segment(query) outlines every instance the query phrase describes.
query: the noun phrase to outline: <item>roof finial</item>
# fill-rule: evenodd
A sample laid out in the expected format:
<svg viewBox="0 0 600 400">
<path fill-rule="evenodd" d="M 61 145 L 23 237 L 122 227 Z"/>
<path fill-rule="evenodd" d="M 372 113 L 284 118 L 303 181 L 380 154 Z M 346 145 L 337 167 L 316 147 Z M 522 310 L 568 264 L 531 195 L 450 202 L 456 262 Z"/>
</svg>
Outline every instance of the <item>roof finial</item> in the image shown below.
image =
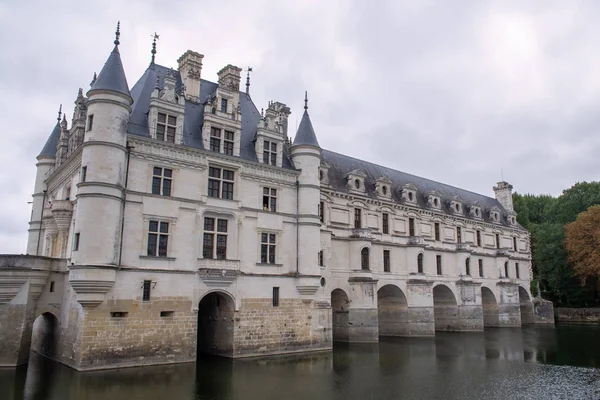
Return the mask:
<svg viewBox="0 0 600 400">
<path fill-rule="evenodd" d="M 157 75 L 156 80 L 155 90 L 156 89 L 160 89 L 159 85 L 160 77 L 161 76 Z"/>
<path fill-rule="evenodd" d="M 156 49 L 156 42 L 159 38 L 159 36 L 156 32 L 152 35 L 153 39 L 152 48 L 151 52 L 152 56 L 151 57 L 151 61 L 150 65 L 154 65 L 155 61 Z"/>
<path fill-rule="evenodd" d="M 58 114 L 57 120 L 60 122 L 61 118 L 62 108 L 62 104 L 60 104 Z"/>
<path fill-rule="evenodd" d="M 119 39 L 120 35 L 120 21 L 118 21 L 117 26 L 117 28 L 115 32 L 115 39 L 114 43 L 117 47 L 120 43 Z"/>
<path fill-rule="evenodd" d="M 91 82 L 90 81 L 90 86 L 93 86 L 96 81 L 97 77 L 97 75 L 95 71 L 94 73 L 93 78 Z"/>
<path fill-rule="evenodd" d="M 250 78 L 250 72 L 252 72 L 252 67 L 249 66 L 247 70 L 246 88 L 246 93 L 249 97 Z"/>
<path fill-rule="evenodd" d="M 304 104 L 305 102 L 304 109 L 307 110 L 308 108 L 308 104 L 307 106 L 308 100 L 307 95 L 307 91 L 305 91 L 305 95 Z"/>
</svg>

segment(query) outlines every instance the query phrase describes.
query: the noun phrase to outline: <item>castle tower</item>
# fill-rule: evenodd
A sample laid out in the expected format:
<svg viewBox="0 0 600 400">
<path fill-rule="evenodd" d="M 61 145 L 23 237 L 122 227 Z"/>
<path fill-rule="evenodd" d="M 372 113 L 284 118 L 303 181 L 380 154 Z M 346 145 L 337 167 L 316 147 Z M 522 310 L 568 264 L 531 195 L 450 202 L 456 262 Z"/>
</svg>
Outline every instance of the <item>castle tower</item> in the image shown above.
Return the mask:
<svg viewBox="0 0 600 400">
<path fill-rule="evenodd" d="M 118 49 L 120 32 L 117 25 L 115 46 L 104 66 L 87 95 L 87 123 L 82 154 L 82 167 L 78 189 L 74 233 L 78 238 L 79 248 L 72 253 L 69 282 L 77 294 L 77 301 L 85 307 L 95 307 L 101 303 L 114 282 L 120 254 L 121 226 L 127 164 L 127 149 L 126 132 L 132 101 Z"/>
<path fill-rule="evenodd" d="M 512 196 L 512 192 L 513 186 L 507 182 L 502 181 L 497 183 L 497 186 L 494 186 L 495 197 L 506 210 L 510 212 L 514 211 Z"/>
<path fill-rule="evenodd" d="M 42 214 L 45 202 L 47 202 L 45 190 L 46 191 L 45 179 L 49 171 L 55 164 L 57 147 L 61 133 L 61 125 L 60 127 L 62 105 L 58 113 L 57 122 L 42 150 L 37 157 L 36 174 L 33 197 L 31 218 L 29 224 L 27 250 L 27 255 L 43 255 L 42 226 Z"/>
</svg>

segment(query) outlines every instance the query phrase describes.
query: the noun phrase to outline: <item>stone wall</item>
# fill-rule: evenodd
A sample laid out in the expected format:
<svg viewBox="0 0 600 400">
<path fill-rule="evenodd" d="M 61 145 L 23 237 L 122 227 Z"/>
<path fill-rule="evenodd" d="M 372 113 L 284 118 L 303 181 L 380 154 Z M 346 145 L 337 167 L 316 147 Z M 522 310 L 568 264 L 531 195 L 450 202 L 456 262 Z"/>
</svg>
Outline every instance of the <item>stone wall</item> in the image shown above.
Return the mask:
<svg viewBox="0 0 600 400">
<path fill-rule="evenodd" d="M 559 322 L 586 323 L 593 323 L 600 324 L 600 308 L 556 308 L 556 315 Z"/>
</svg>

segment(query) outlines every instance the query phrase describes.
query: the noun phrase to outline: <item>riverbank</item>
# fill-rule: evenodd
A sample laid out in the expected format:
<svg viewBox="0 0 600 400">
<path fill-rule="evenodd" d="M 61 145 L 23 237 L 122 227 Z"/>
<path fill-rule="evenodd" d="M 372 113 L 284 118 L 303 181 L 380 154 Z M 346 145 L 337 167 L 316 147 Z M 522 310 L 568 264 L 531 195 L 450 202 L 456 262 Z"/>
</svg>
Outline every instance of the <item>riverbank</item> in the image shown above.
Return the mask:
<svg viewBox="0 0 600 400">
<path fill-rule="evenodd" d="M 556 308 L 556 315 L 558 322 L 581 323 L 589 323 L 600 324 L 600 308 Z"/>
</svg>

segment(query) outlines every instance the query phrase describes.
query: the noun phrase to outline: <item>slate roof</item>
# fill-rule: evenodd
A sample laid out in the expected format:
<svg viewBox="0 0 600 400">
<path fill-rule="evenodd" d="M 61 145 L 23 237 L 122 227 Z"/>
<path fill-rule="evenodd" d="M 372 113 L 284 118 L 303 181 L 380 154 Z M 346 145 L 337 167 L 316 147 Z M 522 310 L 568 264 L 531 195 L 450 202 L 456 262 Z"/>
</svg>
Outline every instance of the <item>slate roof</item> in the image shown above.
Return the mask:
<svg viewBox="0 0 600 400">
<path fill-rule="evenodd" d="M 308 145 L 313 146 L 320 147 L 315 133 L 308 113 L 306 108 L 303 115 L 293 142 L 293 146 L 302 145 Z"/>
<path fill-rule="evenodd" d="M 90 90 L 112 90 L 126 95 L 131 96 L 117 45 L 115 45 L 106 62 Z"/>
<path fill-rule="evenodd" d="M 507 213 L 501 204 L 494 198 L 475 193 L 396 170 L 371 163 L 327 150 L 322 150 L 321 158 L 328 166 L 328 176 L 329 184 L 338 192 L 350 192 L 345 183 L 347 174 L 355 170 L 360 170 L 366 174 L 365 183 L 367 197 L 377 198 L 375 187 L 376 180 L 382 177 L 386 177 L 392 181 L 391 187 L 392 199 L 398 203 L 402 203 L 400 193 L 403 186 L 410 183 L 416 186 L 418 190 L 417 197 L 417 205 L 425 210 L 429 208 L 426 203 L 425 196 L 436 189 L 441 195 L 441 211 L 451 215 L 457 215 L 449 210 L 448 202 L 458 195 L 463 201 L 463 210 L 462 217 L 471 218 L 466 207 L 478 201 L 482 207 L 483 221 L 492 223 L 487 212 L 494 206 L 498 207 L 502 215 L 501 224 L 507 226 L 509 225 L 505 218 Z"/>
<path fill-rule="evenodd" d="M 149 112 L 151 95 L 157 83 L 157 75 L 159 88 L 163 89 L 165 77 L 168 71 L 176 77 L 176 93 L 181 90 L 182 81 L 179 72 L 160 65 L 155 64 L 149 66 L 142 76 L 131 90 L 131 95 L 134 101 L 128 127 L 128 134 L 150 137 L 147 117 Z M 186 100 L 182 141 L 183 145 L 199 149 L 203 149 L 201 130 L 204 114 L 204 106 L 208 97 L 213 96 L 217 89 L 218 84 L 202 79 L 200 87 L 200 98 L 201 104 L 196 104 Z M 261 117 L 260 113 L 250 97 L 244 92 L 240 92 L 240 105 L 242 116 L 242 122 L 240 152 L 240 157 L 247 160 L 258 162 L 253 141 L 257 130 L 257 125 Z M 295 169 L 287 151 L 284 147 L 283 167 L 287 169 Z"/>
<path fill-rule="evenodd" d="M 46 156 L 49 157 L 55 157 L 57 149 L 57 145 L 60 138 L 60 122 L 57 122 L 38 157 Z"/>
</svg>

